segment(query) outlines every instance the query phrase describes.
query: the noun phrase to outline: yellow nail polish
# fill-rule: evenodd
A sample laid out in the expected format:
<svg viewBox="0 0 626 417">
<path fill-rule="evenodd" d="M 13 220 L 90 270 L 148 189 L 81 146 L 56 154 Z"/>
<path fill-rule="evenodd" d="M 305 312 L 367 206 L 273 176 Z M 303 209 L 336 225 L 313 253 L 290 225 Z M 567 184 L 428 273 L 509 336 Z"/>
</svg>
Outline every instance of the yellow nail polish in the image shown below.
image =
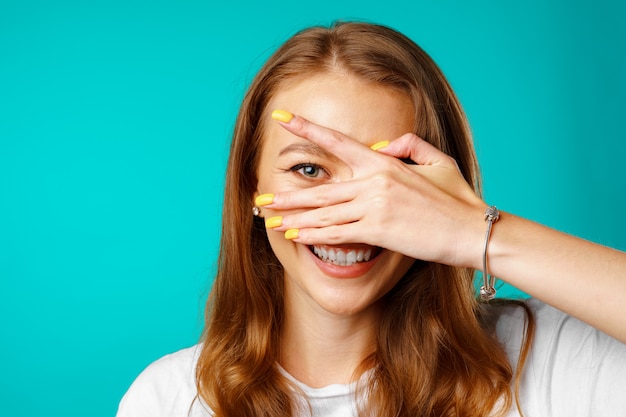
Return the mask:
<svg viewBox="0 0 626 417">
<path fill-rule="evenodd" d="M 255 201 L 255 205 L 258 206 L 264 206 L 268 205 L 272 203 L 274 198 L 274 194 L 270 193 L 266 193 L 268 194 L 262 194 L 256 197 Z"/>
<path fill-rule="evenodd" d="M 293 117 L 293 116 L 294 115 L 287 111 L 283 110 L 274 110 L 272 113 L 271 117 L 275 120 L 286 123 L 290 121 Z"/>
<path fill-rule="evenodd" d="M 298 238 L 299 233 L 299 229 L 289 229 L 284 233 L 285 239 L 289 239 L 289 240 Z"/>
<path fill-rule="evenodd" d="M 275 228 L 281 226 L 282 222 L 283 216 L 275 216 L 273 217 L 268 218 L 265 220 L 265 224 L 266 228 Z"/>
<path fill-rule="evenodd" d="M 372 150 L 376 151 L 383 148 L 388 146 L 390 142 L 387 140 L 383 141 L 381 141 L 376 143 L 370 147 Z"/>
</svg>

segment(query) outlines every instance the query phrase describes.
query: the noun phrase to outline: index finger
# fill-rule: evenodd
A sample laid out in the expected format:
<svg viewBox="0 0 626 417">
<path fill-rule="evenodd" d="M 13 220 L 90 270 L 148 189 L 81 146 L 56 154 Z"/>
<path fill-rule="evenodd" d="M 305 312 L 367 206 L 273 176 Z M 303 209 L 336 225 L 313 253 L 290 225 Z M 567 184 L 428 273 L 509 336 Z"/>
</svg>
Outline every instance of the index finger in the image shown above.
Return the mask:
<svg viewBox="0 0 626 417">
<path fill-rule="evenodd" d="M 368 165 L 376 153 L 371 151 L 366 145 L 338 131 L 318 125 L 309 121 L 303 117 L 296 115 L 284 110 L 274 110 L 272 113 L 272 118 L 280 123 L 281 126 L 296 136 L 306 139 L 318 145 L 324 149 L 330 152 L 352 167 L 364 164 Z"/>
</svg>

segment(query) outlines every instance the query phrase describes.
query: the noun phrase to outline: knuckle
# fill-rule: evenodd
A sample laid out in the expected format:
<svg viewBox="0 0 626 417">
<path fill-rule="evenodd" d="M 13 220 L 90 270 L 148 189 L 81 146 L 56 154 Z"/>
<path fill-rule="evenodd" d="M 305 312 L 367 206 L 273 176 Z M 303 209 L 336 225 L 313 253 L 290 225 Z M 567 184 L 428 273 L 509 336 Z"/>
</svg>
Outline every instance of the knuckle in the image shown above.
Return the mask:
<svg viewBox="0 0 626 417">
<path fill-rule="evenodd" d="M 386 196 L 378 194 L 379 195 L 374 196 L 371 201 L 370 203 L 374 209 L 378 212 L 387 212 L 391 210 L 391 204 L 390 199 L 386 198 Z"/>
<path fill-rule="evenodd" d="M 346 141 L 346 137 L 342 134 L 339 132 L 332 130 L 329 131 L 330 140 L 331 138 L 333 142 L 342 143 Z"/>
<path fill-rule="evenodd" d="M 329 185 L 323 184 L 315 188 L 315 202 L 316 206 L 321 207 L 325 207 L 330 204 L 329 189 Z"/>
<path fill-rule="evenodd" d="M 333 223 L 332 218 L 332 213 L 330 208 L 328 207 L 322 207 L 317 210 L 318 218 L 318 219 L 322 225 L 326 225 L 331 224 Z"/>
<path fill-rule="evenodd" d="M 400 162 L 398 159 L 394 158 L 381 158 L 383 159 L 378 159 L 376 162 L 376 167 L 381 173 L 384 172 L 388 172 L 395 168 L 393 167 L 396 165 Z"/>
<path fill-rule="evenodd" d="M 291 123 L 293 127 L 294 128 L 300 132 L 305 133 L 308 131 L 308 127 L 309 125 L 307 121 L 303 118 L 301 117 L 297 117 L 293 119 Z"/>
<path fill-rule="evenodd" d="M 387 189 L 391 186 L 393 181 L 392 180 L 389 174 L 385 172 L 379 172 L 372 177 L 371 182 L 374 189 L 383 190 Z"/>
<path fill-rule="evenodd" d="M 331 226 L 326 228 L 326 233 L 327 231 L 326 238 L 329 244 L 335 244 L 342 243 L 342 240 L 343 236 L 341 232 L 341 230 L 339 226 Z"/>
<path fill-rule="evenodd" d="M 287 192 L 288 193 L 279 193 L 275 194 L 273 203 L 278 206 L 287 207 L 289 207 L 292 201 L 292 197 L 291 193 Z"/>
<path fill-rule="evenodd" d="M 407 142 L 418 142 L 424 140 L 414 133 L 408 132 L 410 133 L 406 133 L 399 138 Z"/>
<path fill-rule="evenodd" d="M 399 138 L 407 149 L 414 149 L 420 146 L 425 140 L 423 139 L 419 136 L 414 133 L 406 133 Z"/>
</svg>

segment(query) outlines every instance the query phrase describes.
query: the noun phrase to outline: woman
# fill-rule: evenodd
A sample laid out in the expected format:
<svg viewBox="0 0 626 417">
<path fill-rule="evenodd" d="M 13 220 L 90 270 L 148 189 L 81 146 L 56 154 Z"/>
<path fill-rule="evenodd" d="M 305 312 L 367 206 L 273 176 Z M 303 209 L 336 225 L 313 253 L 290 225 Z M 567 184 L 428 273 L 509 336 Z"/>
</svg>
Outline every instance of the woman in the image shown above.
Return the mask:
<svg viewBox="0 0 626 417">
<path fill-rule="evenodd" d="M 206 328 L 202 344 L 160 359 L 140 375 L 122 401 L 118 415 L 317 416 L 423 416 L 614 415 L 626 412 L 622 378 L 626 367 L 626 323 L 621 294 L 626 294 L 626 255 L 554 231 L 494 209 L 480 199 L 478 170 L 467 122 L 456 97 L 434 62 L 413 41 L 390 29 L 370 24 L 346 23 L 327 28 L 310 28 L 289 39 L 267 62 L 253 82 L 243 102 L 235 128 L 227 176 L 218 274 L 208 303 Z M 471 279 L 476 268 L 503 278 L 507 282 L 610 335 L 603 333 L 535 300 L 527 303 L 478 302 Z M 488 278 L 482 290 L 486 300 L 494 294 Z"/>
</svg>

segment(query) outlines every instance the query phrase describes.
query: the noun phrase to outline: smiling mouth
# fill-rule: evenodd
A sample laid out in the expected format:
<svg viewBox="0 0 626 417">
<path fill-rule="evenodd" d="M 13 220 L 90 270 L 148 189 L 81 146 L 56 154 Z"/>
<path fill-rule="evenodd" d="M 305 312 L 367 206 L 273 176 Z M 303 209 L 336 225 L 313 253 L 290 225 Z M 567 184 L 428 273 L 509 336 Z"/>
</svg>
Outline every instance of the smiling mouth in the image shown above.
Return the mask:
<svg viewBox="0 0 626 417">
<path fill-rule="evenodd" d="M 367 262 L 373 259 L 381 252 L 381 248 L 372 246 L 365 245 L 357 247 L 342 247 L 322 245 L 313 245 L 308 248 L 320 259 L 324 262 L 340 266 L 350 266 L 358 263 Z"/>
</svg>

